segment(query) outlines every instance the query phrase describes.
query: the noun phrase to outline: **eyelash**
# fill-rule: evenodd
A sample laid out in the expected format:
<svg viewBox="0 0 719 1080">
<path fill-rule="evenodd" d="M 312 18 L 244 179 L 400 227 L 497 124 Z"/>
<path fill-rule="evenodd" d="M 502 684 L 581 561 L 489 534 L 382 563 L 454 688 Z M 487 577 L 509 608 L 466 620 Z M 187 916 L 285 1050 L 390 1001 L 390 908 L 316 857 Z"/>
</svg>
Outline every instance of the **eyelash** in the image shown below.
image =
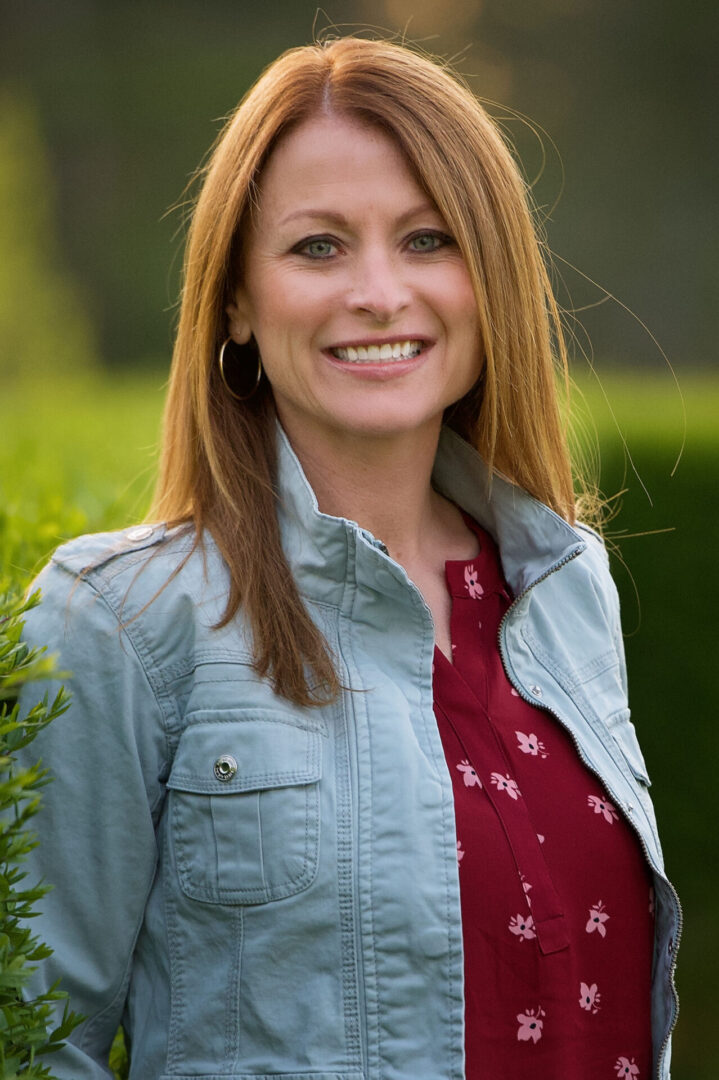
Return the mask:
<svg viewBox="0 0 719 1080">
<path fill-rule="evenodd" d="M 332 236 L 319 235 L 304 239 L 292 249 L 292 253 L 303 255 L 316 262 L 326 261 L 332 258 L 332 253 L 324 255 L 312 255 L 308 250 L 312 244 L 323 243 L 335 248 L 339 245 Z M 406 240 L 408 245 L 422 237 L 430 237 L 439 242 L 434 247 L 422 250 L 411 249 L 414 254 L 432 254 L 444 247 L 455 244 L 453 238 L 439 230 L 426 229 L 416 232 Z"/>
<path fill-rule="evenodd" d="M 322 261 L 331 257 L 330 255 L 313 255 L 308 251 L 312 245 L 321 243 L 336 247 L 336 242 L 331 237 L 325 236 L 314 236 L 302 241 L 292 249 L 294 253 L 307 255 L 310 258 L 318 261 Z"/>
<path fill-rule="evenodd" d="M 423 230 L 410 237 L 409 242 L 428 236 L 438 241 L 437 245 L 428 250 L 427 248 L 422 252 L 417 251 L 416 253 L 432 253 L 439 250 L 444 247 L 453 245 L 454 241 L 452 237 L 438 230 Z"/>
</svg>

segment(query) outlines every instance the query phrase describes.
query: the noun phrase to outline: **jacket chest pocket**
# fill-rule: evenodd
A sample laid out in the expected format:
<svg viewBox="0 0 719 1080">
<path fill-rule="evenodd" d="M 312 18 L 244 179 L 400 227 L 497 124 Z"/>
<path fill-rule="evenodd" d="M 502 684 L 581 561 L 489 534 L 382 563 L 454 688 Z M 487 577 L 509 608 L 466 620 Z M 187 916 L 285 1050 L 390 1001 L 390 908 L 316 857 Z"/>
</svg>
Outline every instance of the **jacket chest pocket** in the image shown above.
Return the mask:
<svg viewBox="0 0 719 1080">
<path fill-rule="evenodd" d="M 293 895 L 308 887 L 316 875 L 319 852 L 319 782 L 321 774 L 321 734 L 288 721 L 285 714 L 263 710 L 252 713 L 215 713 L 196 716 L 181 736 L 168 782 L 171 845 L 182 891 L 194 900 L 220 904 L 261 904 Z"/>
</svg>

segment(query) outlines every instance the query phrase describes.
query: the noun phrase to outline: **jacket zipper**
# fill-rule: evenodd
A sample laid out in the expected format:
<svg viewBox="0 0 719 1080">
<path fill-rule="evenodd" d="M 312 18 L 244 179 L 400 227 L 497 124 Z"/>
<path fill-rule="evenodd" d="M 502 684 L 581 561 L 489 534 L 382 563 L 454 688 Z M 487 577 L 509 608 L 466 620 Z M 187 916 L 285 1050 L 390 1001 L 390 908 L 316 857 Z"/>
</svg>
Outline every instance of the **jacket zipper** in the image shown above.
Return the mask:
<svg viewBox="0 0 719 1080">
<path fill-rule="evenodd" d="M 679 1012 L 678 1000 L 674 986 L 674 974 L 676 967 L 676 958 L 683 929 L 683 913 L 677 892 L 672 884 L 655 864 L 637 827 L 624 810 L 623 803 L 611 786 L 607 783 L 587 757 L 575 736 L 560 715 L 546 705 L 542 705 L 562 726 L 573 742 L 580 759 L 598 778 L 605 789 L 622 811 L 624 818 L 636 834 L 647 862 L 658 873 L 666 880 L 676 907 L 677 921 L 676 935 L 672 944 L 672 959 L 670 969 L 670 986 L 672 993 L 672 1011 L 669 1028 L 661 1046 L 657 1060 L 656 1080 L 661 1080 L 661 1066 L 672 1033 L 676 1025 Z M 511 677 L 503 637 L 503 630 L 514 608 L 533 588 L 579 555 L 585 548 L 579 548 L 564 557 L 526 587 L 512 602 L 502 618 L 498 631 L 498 646 L 505 674 L 522 698 L 531 705 L 537 706 L 537 700 L 526 693 L 523 686 Z"/>
</svg>

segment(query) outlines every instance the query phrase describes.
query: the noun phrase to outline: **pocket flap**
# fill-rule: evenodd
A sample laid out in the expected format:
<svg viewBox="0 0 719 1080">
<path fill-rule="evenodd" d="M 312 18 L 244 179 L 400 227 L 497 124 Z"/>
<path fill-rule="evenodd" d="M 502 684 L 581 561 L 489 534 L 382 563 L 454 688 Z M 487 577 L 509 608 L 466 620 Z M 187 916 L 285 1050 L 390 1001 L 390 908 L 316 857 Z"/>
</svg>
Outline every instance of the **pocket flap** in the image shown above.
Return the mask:
<svg viewBox="0 0 719 1080">
<path fill-rule="evenodd" d="M 317 781 L 321 775 L 321 737 L 319 732 L 298 726 L 280 714 L 273 715 L 265 710 L 261 716 L 256 713 L 223 715 L 219 713 L 209 714 L 206 718 L 195 715 L 181 736 L 167 784 L 168 788 L 192 793 L 219 795 L 305 784 Z"/>
</svg>

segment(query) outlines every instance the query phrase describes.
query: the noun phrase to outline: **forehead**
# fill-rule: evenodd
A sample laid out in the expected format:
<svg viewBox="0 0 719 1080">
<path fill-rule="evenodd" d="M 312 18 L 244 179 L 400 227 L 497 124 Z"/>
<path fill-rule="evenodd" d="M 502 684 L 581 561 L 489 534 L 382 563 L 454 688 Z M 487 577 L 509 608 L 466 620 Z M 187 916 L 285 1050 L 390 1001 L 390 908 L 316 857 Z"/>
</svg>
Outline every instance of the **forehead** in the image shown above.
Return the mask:
<svg viewBox="0 0 719 1080">
<path fill-rule="evenodd" d="M 320 114 L 304 121 L 281 137 L 268 159 L 259 178 L 259 208 L 261 216 L 271 212 L 273 216 L 287 208 L 299 209 L 316 205 L 318 201 L 359 201 L 365 195 L 370 199 L 391 188 L 392 198 L 427 199 L 412 166 L 395 138 L 382 128 L 353 117 Z"/>
</svg>

